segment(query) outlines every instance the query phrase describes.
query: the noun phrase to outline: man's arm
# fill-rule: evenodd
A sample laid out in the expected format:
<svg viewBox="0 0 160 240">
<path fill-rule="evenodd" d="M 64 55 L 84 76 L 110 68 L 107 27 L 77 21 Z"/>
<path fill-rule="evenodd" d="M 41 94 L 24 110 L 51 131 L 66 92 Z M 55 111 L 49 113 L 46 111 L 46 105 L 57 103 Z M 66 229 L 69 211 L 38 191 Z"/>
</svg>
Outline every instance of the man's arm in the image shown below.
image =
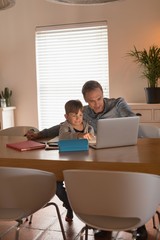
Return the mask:
<svg viewBox="0 0 160 240">
<path fill-rule="evenodd" d="M 126 102 L 123 98 L 118 98 L 117 101 L 117 105 L 116 103 L 117 110 L 119 114 L 120 117 L 128 117 L 135 116 L 137 115 L 133 112 L 132 111 L 128 104 Z"/>
<path fill-rule="evenodd" d="M 31 140 L 32 138 L 32 140 L 46 138 L 53 138 L 59 135 L 59 131 L 60 125 L 57 125 L 50 128 L 46 129 L 45 129 L 41 131 L 37 132 L 33 132 L 33 130 L 29 130 L 26 134 L 26 137 Z"/>
</svg>

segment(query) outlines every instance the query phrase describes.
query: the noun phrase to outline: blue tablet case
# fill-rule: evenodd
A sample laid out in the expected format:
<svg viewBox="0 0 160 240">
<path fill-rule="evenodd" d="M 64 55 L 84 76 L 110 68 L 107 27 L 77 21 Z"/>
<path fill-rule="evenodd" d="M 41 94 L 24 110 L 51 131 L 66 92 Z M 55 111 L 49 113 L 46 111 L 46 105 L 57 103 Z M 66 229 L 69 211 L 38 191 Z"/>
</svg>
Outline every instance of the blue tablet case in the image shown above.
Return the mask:
<svg viewBox="0 0 160 240">
<path fill-rule="evenodd" d="M 59 148 L 59 152 L 69 152 L 74 151 L 72 152 L 79 151 L 88 151 L 89 148 L 88 141 L 87 139 L 71 139 L 67 140 L 59 140 L 59 144 L 58 142 Z"/>
</svg>

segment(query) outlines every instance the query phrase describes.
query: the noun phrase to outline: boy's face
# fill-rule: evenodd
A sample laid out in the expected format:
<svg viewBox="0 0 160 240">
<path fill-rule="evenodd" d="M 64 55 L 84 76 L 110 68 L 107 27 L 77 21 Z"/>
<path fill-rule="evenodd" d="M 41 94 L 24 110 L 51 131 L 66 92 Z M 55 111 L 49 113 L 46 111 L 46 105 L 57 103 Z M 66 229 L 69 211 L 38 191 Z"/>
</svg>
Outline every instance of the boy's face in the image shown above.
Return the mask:
<svg viewBox="0 0 160 240">
<path fill-rule="evenodd" d="M 79 126 L 83 121 L 83 114 L 81 110 L 80 109 L 77 114 L 75 113 L 73 113 L 65 114 L 66 121 L 67 119 L 69 123 L 73 126 Z"/>
</svg>

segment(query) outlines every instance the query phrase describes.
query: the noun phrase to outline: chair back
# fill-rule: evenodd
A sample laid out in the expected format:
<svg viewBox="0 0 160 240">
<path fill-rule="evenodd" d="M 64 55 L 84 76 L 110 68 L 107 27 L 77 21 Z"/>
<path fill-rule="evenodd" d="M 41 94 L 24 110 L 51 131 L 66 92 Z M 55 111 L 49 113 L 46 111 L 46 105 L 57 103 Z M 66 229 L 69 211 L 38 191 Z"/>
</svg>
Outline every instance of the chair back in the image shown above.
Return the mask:
<svg viewBox="0 0 160 240">
<path fill-rule="evenodd" d="M 127 230 L 131 230 L 143 225 L 154 215 L 160 201 L 160 191 L 156 191 L 160 188 L 160 177 L 156 175 L 128 172 L 109 171 L 91 170 L 64 170 L 64 176 L 68 197 L 71 205 L 75 213 L 83 222 L 92 227 L 97 229 L 113 231 Z"/>
<path fill-rule="evenodd" d="M 160 128 L 156 126 L 151 125 L 139 124 L 139 137 L 142 138 L 160 138 Z"/>
<path fill-rule="evenodd" d="M 28 130 L 33 129 L 36 131 L 38 131 L 38 129 L 34 127 L 30 126 L 15 126 L 17 127 L 12 127 L 1 130 L 0 131 L 0 136 L 24 136 Z"/>
<path fill-rule="evenodd" d="M 7 167 L 0 167 L 0 191 L 1 195 L 0 200 L 0 219 L 7 220 L 16 220 L 24 218 L 32 214 L 41 208 L 47 203 L 49 202 L 51 198 L 55 195 L 56 189 L 56 179 L 54 174 L 50 172 L 43 171 L 34 169 L 19 168 Z"/>
</svg>

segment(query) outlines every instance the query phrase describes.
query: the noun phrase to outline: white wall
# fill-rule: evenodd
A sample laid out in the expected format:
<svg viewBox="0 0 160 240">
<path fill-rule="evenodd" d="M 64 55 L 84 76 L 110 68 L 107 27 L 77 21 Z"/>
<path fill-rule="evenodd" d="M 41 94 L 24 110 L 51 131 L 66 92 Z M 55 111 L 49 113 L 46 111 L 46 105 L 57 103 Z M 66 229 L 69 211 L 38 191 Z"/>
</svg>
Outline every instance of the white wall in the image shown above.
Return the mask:
<svg viewBox="0 0 160 240">
<path fill-rule="evenodd" d="M 138 49 L 147 48 L 153 44 L 160 45 L 160 0 L 119 0 L 121 1 L 106 4 L 90 6 L 71 6 L 48 2 L 45 0 L 16 0 L 16 6 L 4 11 L 0 11 L 0 91 L 6 86 L 13 90 L 12 105 L 16 105 L 16 125 L 29 125 L 38 126 L 37 104 L 36 85 L 35 47 L 35 30 L 36 26 L 52 25 L 59 24 L 81 22 L 96 21 L 107 20 L 109 29 L 109 61 L 110 83 L 110 97 L 117 97 L 122 96 L 129 102 L 145 102 L 144 88 L 147 82 L 141 78 L 141 71 L 133 61 L 125 55 L 135 44 Z"/>
</svg>

